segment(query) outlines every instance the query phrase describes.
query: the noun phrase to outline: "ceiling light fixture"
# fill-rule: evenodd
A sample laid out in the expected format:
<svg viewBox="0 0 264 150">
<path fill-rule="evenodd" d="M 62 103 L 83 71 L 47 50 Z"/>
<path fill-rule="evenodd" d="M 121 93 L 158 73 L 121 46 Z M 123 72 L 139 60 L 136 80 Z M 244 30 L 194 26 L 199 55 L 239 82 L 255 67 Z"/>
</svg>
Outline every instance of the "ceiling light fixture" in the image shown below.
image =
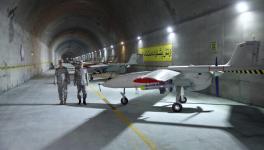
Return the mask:
<svg viewBox="0 0 264 150">
<path fill-rule="evenodd" d="M 173 29 L 170 25 L 168 28 L 167 26 L 167 31 L 168 33 L 172 33 L 173 31 Z"/>
<path fill-rule="evenodd" d="M 238 2 L 240 3 L 236 4 L 236 10 L 240 13 L 241 13 L 245 12 L 249 10 L 249 7 L 247 3 L 245 2 Z"/>
</svg>

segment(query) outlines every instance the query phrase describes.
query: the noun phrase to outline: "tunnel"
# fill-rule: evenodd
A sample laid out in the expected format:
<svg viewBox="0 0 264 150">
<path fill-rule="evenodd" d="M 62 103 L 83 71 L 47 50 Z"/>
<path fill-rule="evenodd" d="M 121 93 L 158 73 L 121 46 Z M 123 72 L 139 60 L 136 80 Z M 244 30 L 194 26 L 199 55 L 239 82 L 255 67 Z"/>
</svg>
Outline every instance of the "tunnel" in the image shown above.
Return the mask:
<svg viewBox="0 0 264 150">
<path fill-rule="evenodd" d="M 264 84 L 264 4 L 263 0 L 159 0 L 8 0 L 0 0 L 0 7 L 0 114 L 0 149 L 196 149 L 259 149 L 263 149 L 264 131 L 263 127 L 264 121 L 264 96 L 263 92 Z M 103 88 L 101 78 L 123 75 L 127 73 L 153 71 L 170 66 L 180 66 L 211 65 L 215 66 L 228 65 L 238 45 L 247 41 L 259 42 L 258 49 L 250 55 L 252 67 L 227 70 L 223 69 L 218 83 L 214 77 L 208 81 L 208 87 L 198 92 L 186 92 L 190 99 L 182 113 L 170 113 L 165 109 L 176 99 L 162 89 L 157 93 L 151 91 L 118 89 L 130 97 L 128 106 L 119 106 L 121 94 L 114 89 Z M 88 89 L 87 106 L 77 105 L 76 88 L 73 84 L 74 72 L 79 62 L 85 62 L 89 65 L 118 65 L 118 70 L 106 68 L 94 71 L 91 77 L 100 79 L 89 82 Z M 68 104 L 64 106 L 59 106 L 57 86 L 53 85 L 55 73 L 61 59 L 69 70 L 71 83 L 68 87 Z M 133 54 L 142 55 L 142 60 L 136 59 L 137 63 L 130 65 Z M 179 82 L 187 86 L 195 85 L 189 80 L 184 81 L 183 76 Z M 248 64 L 245 57 L 239 59 L 242 64 Z M 198 77 L 203 74 L 199 72 L 192 77 L 202 81 Z M 106 75 L 99 74 L 106 71 Z M 213 71 L 209 69 L 208 74 Z M 127 79 L 123 83 L 131 80 Z"/>
</svg>

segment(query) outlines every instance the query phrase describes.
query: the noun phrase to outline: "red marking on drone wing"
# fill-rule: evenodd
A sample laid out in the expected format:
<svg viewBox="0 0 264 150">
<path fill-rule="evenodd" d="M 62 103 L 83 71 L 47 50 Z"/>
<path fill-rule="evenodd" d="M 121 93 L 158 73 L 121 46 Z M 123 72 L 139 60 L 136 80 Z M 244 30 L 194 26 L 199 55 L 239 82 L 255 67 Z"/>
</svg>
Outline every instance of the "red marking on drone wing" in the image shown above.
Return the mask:
<svg viewBox="0 0 264 150">
<path fill-rule="evenodd" d="M 162 81 L 160 81 L 152 78 L 146 77 L 139 77 L 141 78 L 137 78 L 132 82 L 139 83 L 157 83 Z"/>
</svg>

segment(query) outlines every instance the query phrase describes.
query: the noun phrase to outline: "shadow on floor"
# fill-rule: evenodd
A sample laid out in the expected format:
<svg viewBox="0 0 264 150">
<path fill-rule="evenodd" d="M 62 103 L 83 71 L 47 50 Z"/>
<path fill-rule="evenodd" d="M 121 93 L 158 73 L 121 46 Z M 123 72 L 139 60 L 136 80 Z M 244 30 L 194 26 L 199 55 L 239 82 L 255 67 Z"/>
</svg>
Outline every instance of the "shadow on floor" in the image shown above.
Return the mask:
<svg viewBox="0 0 264 150">
<path fill-rule="evenodd" d="M 257 108 L 249 106 L 239 105 L 235 105 L 231 107 L 231 114 L 229 120 L 229 121 L 233 126 L 234 127 L 227 130 L 227 131 L 231 133 L 242 143 L 249 149 L 252 150 L 263 150 L 264 148 L 264 115 L 262 111 L 261 111 Z"/>
<path fill-rule="evenodd" d="M 224 130 L 230 133 L 236 137 L 236 139 L 240 141 L 247 149 L 252 150 L 263 150 L 264 148 L 264 115 L 262 111 L 261 111 L 257 108 L 249 106 L 243 105 L 232 105 L 230 114 L 229 121 L 232 126 L 233 127 L 228 127 L 212 126 L 193 124 L 175 123 L 159 122 L 140 120 L 137 122 L 151 124 L 167 125 L 176 126 L 191 127 L 200 128 L 215 129 L 219 129 Z"/>
<path fill-rule="evenodd" d="M 57 140 L 52 143 L 43 149 L 54 150 L 63 149 L 102 149 L 108 145 L 127 129 L 128 125 L 123 123 L 118 117 L 114 114 L 109 106 L 105 104 L 92 104 L 90 103 L 86 106 L 74 104 L 68 104 L 68 106 L 73 107 L 101 108 L 108 108 L 98 115 L 84 123 L 80 126 L 64 136 Z M 136 122 L 139 117 L 146 111 L 156 109 L 152 106 L 167 95 L 153 94 L 148 94 L 130 100 L 128 106 L 114 105 L 114 106 L 124 113 L 129 119 L 132 123 Z M 141 107 L 136 107 L 139 103 Z M 133 109 L 133 112 L 127 111 Z M 125 143 L 121 146 L 127 146 Z M 132 108 L 129 107 L 134 107 Z"/>
<path fill-rule="evenodd" d="M 86 108 L 93 108 L 106 109 L 111 110 L 111 109 L 107 104 L 99 103 L 87 103 L 87 105 L 83 105 L 83 104 L 80 105 L 76 103 L 68 103 L 67 106 L 75 107 Z M 146 110 L 144 106 L 143 109 L 145 110 L 141 110 L 142 112 L 145 111 L 158 112 L 162 112 L 173 113 L 171 107 L 168 107 L 172 105 L 169 105 L 167 108 L 167 104 L 166 106 L 151 106 Z M 127 105 L 125 106 L 121 104 L 110 104 L 114 107 L 124 111 L 132 109 L 135 107 L 137 107 L 137 112 L 140 109 L 137 104 L 140 104 L 138 103 L 134 103 L 133 104 L 134 100 Z M 200 107 L 199 106 L 195 108 L 192 108 L 184 107 L 181 113 L 209 113 L 214 111 L 212 110 L 204 110 Z"/>
<path fill-rule="evenodd" d="M 247 148 L 251 150 L 264 150 L 264 116 L 263 112 L 259 109 L 255 107 L 244 105 L 217 104 L 211 104 L 214 105 L 225 105 L 230 106 L 230 116 L 228 121 L 233 126 L 231 127 L 212 126 L 189 124 L 176 123 L 164 122 L 160 122 L 146 121 L 141 119 L 137 119 L 146 111 L 157 112 L 166 112 L 171 113 L 170 105 L 164 106 L 152 106 L 159 100 L 163 97 L 156 99 L 158 95 L 146 95 L 148 96 L 143 95 L 143 96 L 136 98 L 130 102 L 127 106 L 118 105 L 114 106 L 117 107 L 129 117 L 133 123 L 135 122 L 155 124 L 166 125 L 179 126 L 192 127 L 203 128 L 216 129 L 220 129 L 228 132 L 235 136 L 237 140 L 238 140 Z M 199 106 L 195 107 L 197 108 L 192 108 L 184 107 L 182 113 L 194 113 L 189 117 L 194 117 L 202 113 L 210 113 L 214 110 L 203 110 L 203 108 Z M 201 104 L 200 102 L 196 104 Z M 189 119 L 191 118 L 186 118 Z"/>
</svg>

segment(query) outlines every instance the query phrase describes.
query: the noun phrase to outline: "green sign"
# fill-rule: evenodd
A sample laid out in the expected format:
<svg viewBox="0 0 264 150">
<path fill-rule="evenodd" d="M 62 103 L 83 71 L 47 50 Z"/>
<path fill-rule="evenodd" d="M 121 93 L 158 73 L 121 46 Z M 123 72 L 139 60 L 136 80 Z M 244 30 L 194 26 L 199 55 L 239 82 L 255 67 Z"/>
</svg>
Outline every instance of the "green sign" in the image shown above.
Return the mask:
<svg viewBox="0 0 264 150">
<path fill-rule="evenodd" d="M 210 45 L 211 51 L 212 49 L 215 53 L 217 50 L 217 42 L 213 41 L 215 42 L 211 42 Z"/>
</svg>

